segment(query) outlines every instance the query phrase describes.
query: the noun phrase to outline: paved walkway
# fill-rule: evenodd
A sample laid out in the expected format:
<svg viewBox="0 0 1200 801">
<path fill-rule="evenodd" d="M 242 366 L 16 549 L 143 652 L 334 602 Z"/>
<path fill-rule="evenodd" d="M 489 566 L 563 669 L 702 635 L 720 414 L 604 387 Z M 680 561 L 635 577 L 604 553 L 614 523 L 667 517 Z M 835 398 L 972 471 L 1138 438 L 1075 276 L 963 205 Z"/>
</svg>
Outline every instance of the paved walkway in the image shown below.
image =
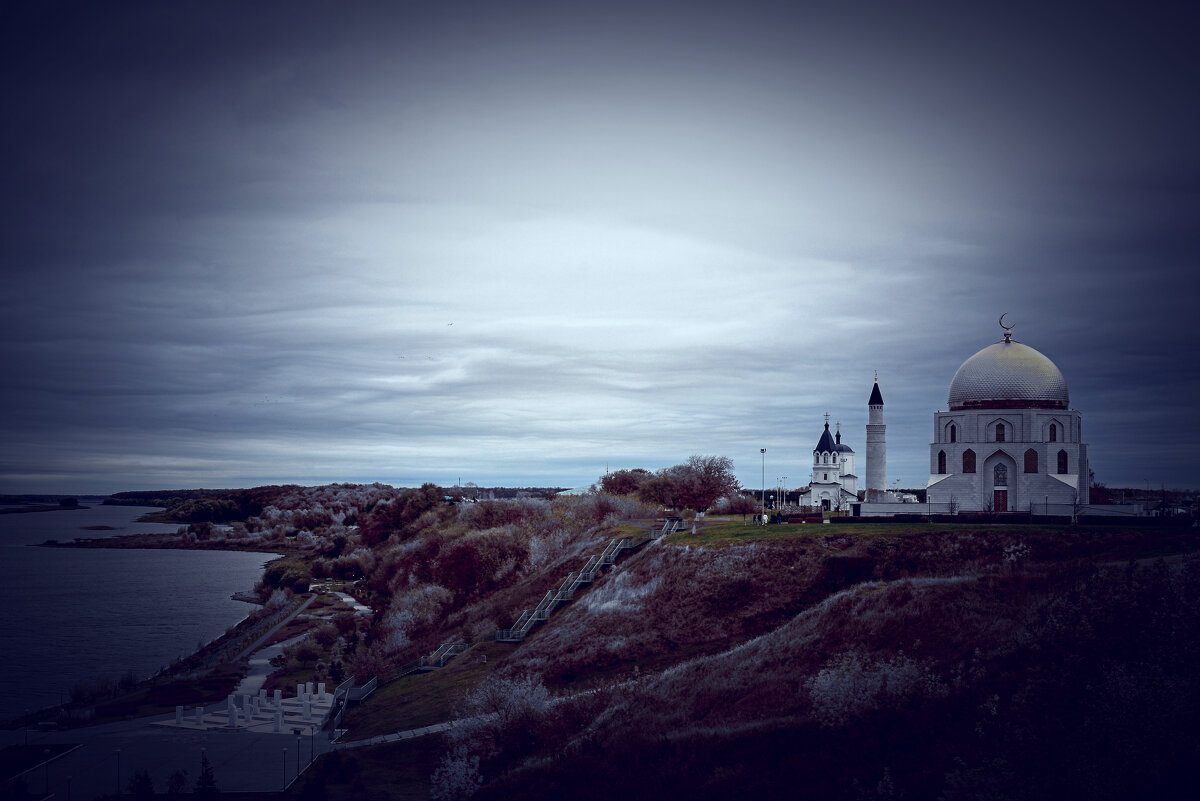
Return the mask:
<svg viewBox="0 0 1200 801">
<path fill-rule="evenodd" d="M 186 770 L 189 792 L 200 770 L 201 754 L 206 754 L 213 768 L 217 784 L 222 791 L 279 791 L 317 756 L 332 749 L 328 734 L 306 725 L 299 737 L 288 730 L 279 734 L 248 728 L 231 729 L 219 726 L 205 729 L 176 726 L 173 714 L 59 732 L 28 732 L 29 743 L 78 743 L 80 747 L 27 774 L 27 785 L 34 792 L 43 790 L 46 779 L 56 799 L 84 801 L 125 788 L 134 772 L 147 769 L 157 791 L 164 792 L 170 775 L 176 770 Z M 24 731 L 1 731 L 3 745 L 24 743 Z M 205 707 L 205 716 L 223 714 L 227 706 L 223 703 Z"/>
<path fill-rule="evenodd" d="M 318 593 L 312 593 L 304 602 L 277 624 L 237 654 L 232 661 L 235 662 L 254 652 L 264 643 L 280 629 L 285 626 L 294 618 L 302 612 L 318 597 Z"/>
<path fill-rule="evenodd" d="M 460 721 L 448 721 L 419 728 L 381 735 L 362 740 L 335 743 L 333 747 L 339 750 L 356 748 L 387 743 L 397 742 L 446 731 L 455 725 Z"/>
</svg>

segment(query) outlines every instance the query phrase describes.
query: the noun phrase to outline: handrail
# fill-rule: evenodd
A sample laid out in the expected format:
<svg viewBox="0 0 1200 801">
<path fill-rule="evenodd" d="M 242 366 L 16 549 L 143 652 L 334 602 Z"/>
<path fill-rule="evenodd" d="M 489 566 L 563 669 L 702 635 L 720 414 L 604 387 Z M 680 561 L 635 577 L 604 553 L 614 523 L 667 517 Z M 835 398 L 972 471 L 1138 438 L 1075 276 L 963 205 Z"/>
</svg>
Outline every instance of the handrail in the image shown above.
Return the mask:
<svg viewBox="0 0 1200 801">
<path fill-rule="evenodd" d="M 463 642 L 458 642 L 448 641 L 443 643 L 428 657 L 421 657 L 419 661 L 419 667 L 443 667 L 448 660 L 454 656 L 464 652 L 467 648 L 467 644 Z"/>
<path fill-rule="evenodd" d="M 537 622 L 547 620 L 558 604 L 570 601 L 578 588 L 584 584 L 593 582 L 601 568 L 613 565 L 622 550 L 638 547 L 651 539 L 648 534 L 636 540 L 632 537 L 614 538 L 607 543 L 601 554 L 590 556 L 580 570 L 569 572 L 557 588 L 549 590 L 539 603 L 531 610 L 525 609 L 511 629 L 497 629 L 494 636 L 495 641 L 522 641 Z M 673 532 L 677 523 L 673 518 L 664 523 L 663 534 Z"/>
</svg>

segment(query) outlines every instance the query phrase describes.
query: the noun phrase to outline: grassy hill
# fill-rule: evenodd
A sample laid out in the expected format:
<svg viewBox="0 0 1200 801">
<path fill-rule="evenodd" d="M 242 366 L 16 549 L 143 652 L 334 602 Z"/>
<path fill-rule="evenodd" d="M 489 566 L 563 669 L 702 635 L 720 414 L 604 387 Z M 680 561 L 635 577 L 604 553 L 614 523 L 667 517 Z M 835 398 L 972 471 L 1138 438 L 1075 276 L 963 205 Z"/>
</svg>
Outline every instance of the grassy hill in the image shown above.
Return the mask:
<svg viewBox="0 0 1200 801">
<path fill-rule="evenodd" d="M 424 725 L 440 717 L 470 718 L 444 738 L 431 785 L 415 779 L 402 791 L 384 767 L 377 779 L 391 789 L 373 797 L 579 798 L 1173 798 L 1192 785 L 1191 766 L 1199 753 L 1200 564 L 1192 531 L 1119 528 L 931 525 L 743 526 L 740 520 L 714 520 L 626 557 L 517 645 L 479 645 L 436 673 L 409 677 L 386 688 L 347 718 L 351 738 Z M 512 519 L 470 511 L 431 510 L 419 529 L 392 535 L 370 577 L 382 601 L 390 586 L 390 615 L 407 616 L 406 645 L 417 653 L 454 634 L 484 640 L 489 629 L 507 625 L 620 529 L 611 510 L 574 510 L 576 525 L 545 525 L 557 513 L 551 504 L 535 515 L 528 506 Z M 365 773 L 356 793 L 330 778 L 323 791 L 331 798 L 369 797 L 374 781 Z M 388 746 L 395 759 L 432 759 L 427 743 Z M 418 600 L 440 597 L 433 612 Z"/>
</svg>

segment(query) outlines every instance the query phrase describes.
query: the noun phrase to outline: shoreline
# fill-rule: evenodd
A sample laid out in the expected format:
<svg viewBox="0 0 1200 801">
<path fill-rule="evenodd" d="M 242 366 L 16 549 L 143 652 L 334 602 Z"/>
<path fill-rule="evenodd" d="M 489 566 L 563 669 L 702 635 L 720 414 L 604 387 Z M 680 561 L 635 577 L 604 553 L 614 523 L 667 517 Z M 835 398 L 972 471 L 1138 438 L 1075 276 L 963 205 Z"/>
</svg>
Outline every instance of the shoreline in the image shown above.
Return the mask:
<svg viewBox="0 0 1200 801">
<path fill-rule="evenodd" d="M 34 547 L 63 548 L 132 549 L 158 549 L 208 551 L 229 551 L 261 553 L 282 558 L 304 554 L 302 550 L 286 542 L 273 543 L 263 542 L 235 542 L 225 539 L 210 539 L 184 542 L 177 533 L 159 532 L 140 534 L 124 534 L 120 536 L 88 538 L 80 537 L 67 541 L 49 539 L 39 543 L 29 543 Z"/>
<path fill-rule="evenodd" d="M 253 644 L 278 623 L 315 599 L 310 593 L 296 596 L 287 606 L 270 611 L 258 601 L 252 602 L 260 607 L 250 611 L 222 634 L 185 656 L 179 657 L 161 671 L 122 688 L 119 678 L 97 677 L 97 682 L 112 682 L 117 689 L 88 699 L 43 707 L 0 722 L 0 728 L 13 730 L 22 726 L 33 727 L 50 722 L 55 730 L 65 730 L 169 713 L 179 704 L 214 704 L 228 696 L 249 670 L 248 655 L 242 654 L 248 643 Z M 233 599 L 250 602 L 248 597 Z"/>
<path fill-rule="evenodd" d="M 33 504 L 29 505 L 24 505 L 0 507 L 0 514 L 17 514 L 62 511 L 73 511 L 88 510 L 93 507 L 79 504 L 75 505 L 58 505 Z"/>
<path fill-rule="evenodd" d="M 229 598 L 254 605 L 238 622 L 217 637 L 156 673 L 129 684 L 117 676 L 93 676 L 90 681 L 97 694 L 55 705 L 51 705 L 0 721 L 0 729 L 41 726 L 64 730 L 169 713 L 178 705 L 215 704 L 228 696 L 243 681 L 250 669 L 248 647 L 257 644 L 264 648 L 283 635 L 294 637 L 315 627 L 315 623 L 306 621 L 303 632 L 297 631 L 295 622 L 267 636 L 280 620 L 288 620 L 309 606 L 318 605 L 323 592 L 319 589 L 297 594 L 286 606 L 270 609 L 252 589 L 234 591 Z M 268 542 L 231 542 L 225 539 L 185 540 L 177 533 L 160 532 L 58 541 L 54 540 L 28 544 L 36 547 L 128 550 L 139 549 L 241 552 L 263 555 L 270 565 L 283 559 L 308 555 L 290 543 Z"/>
</svg>

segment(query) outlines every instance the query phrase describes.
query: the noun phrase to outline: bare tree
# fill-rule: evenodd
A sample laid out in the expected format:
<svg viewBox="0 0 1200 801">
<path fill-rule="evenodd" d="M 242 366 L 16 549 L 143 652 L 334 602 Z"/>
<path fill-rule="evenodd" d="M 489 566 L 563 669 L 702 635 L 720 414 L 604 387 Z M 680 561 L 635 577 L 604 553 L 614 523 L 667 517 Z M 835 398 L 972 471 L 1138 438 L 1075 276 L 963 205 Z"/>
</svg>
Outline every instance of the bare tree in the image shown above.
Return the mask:
<svg viewBox="0 0 1200 801">
<path fill-rule="evenodd" d="M 661 470 L 652 475 L 641 476 L 636 490 L 639 497 L 648 502 L 660 504 L 667 507 L 693 509 L 699 512 L 707 511 L 718 499 L 736 493 L 740 486 L 733 474 L 733 462 L 729 457 L 692 455 L 686 463 Z M 614 479 L 613 485 L 624 483 L 625 477 Z"/>
<path fill-rule="evenodd" d="M 677 466 L 677 476 L 682 485 L 682 499 L 684 506 L 701 512 L 705 511 L 715 503 L 717 499 L 736 491 L 740 487 L 733 473 L 733 462 L 729 457 L 692 455 L 684 465 Z"/>
</svg>

